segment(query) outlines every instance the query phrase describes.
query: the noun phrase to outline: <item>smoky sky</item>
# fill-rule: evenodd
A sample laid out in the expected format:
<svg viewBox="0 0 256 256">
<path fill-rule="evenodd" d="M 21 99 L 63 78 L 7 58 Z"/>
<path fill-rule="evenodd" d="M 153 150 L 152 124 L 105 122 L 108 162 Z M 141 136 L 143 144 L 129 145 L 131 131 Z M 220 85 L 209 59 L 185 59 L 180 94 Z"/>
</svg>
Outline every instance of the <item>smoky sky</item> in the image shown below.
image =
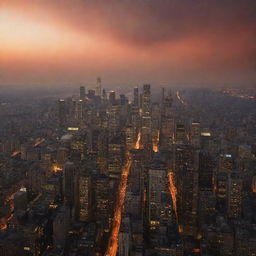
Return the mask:
<svg viewBox="0 0 256 256">
<path fill-rule="evenodd" d="M 252 0 L 149 0 L 79 0 L 33 0 L 2 1 L 0 8 L 0 35 L 0 84 L 25 85 L 52 85 L 92 83 L 100 75 L 109 84 L 135 85 L 139 83 L 150 82 L 157 84 L 202 84 L 209 86 L 228 84 L 254 85 L 256 78 L 256 1 Z"/>
</svg>

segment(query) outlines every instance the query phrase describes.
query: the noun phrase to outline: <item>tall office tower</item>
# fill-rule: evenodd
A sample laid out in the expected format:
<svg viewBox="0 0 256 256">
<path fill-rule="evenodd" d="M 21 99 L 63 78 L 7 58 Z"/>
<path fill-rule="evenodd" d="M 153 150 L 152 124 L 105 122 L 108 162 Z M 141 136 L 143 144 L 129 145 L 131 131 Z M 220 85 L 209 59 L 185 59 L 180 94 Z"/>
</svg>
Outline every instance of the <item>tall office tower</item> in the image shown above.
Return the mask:
<svg viewBox="0 0 256 256">
<path fill-rule="evenodd" d="M 135 138 L 136 134 L 133 126 L 132 125 L 128 125 L 125 130 L 125 135 L 126 145 L 126 149 L 130 150 L 131 149 L 133 148 L 135 142 Z"/>
<path fill-rule="evenodd" d="M 108 176 L 114 179 L 118 179 L 120 178 L 122 166 L 124 158 L 124 149 L 122 143 L 121 137 L 114 137 L 110 140 L 108 150 Z"/>
<path fill-rule="evenodd" d="M 218 167 L 216 181 L 216 193 L 217 205 L 216 203 L 217 208 L 221 213 L 225 214 L 227 213 L 228 199 L 228 182 L 229 176 L 232 171 L 234 168 L 234 161 L 231 154 L 221 154 L 219 157 Z"/>
<path fill-rule="evenodd" d="M 70 213 L 72 217 L 75 216 L 75 211 L 76 201 L 78 198 L 78 188 L 77 184 L 78 180 L 76 167 L 75 166 L 73 162 L 72 162 L 69 161 L 64 164 L 63 181 L 63 193 L 65 205 L 70 208 Z"/>
<path fill-rule="evenodd" d="M 127 101 L 127 100 L 124 94 L 120 94 L 120 105 L 126 105 Z"/>
<path fill-rule="evenodd" d="M 200 138 L 201 132 L 200 123 L 198 122 L 192 122 L 191 127 L 191 131 L 190 135 L 191 145 L 192 145 L 196 148 L 200 148 Z"/>
<path fill-rule="evenodd" d="M 210 145 L 211 137 L 211 133 L 207 131 L 205 132 L 201 132 L 200 140 L 201 144 L 201 149 L 205 150 L 210 151 Z"/>
<path fill-rule="evenodd" d="M 80 160 L 84 158 L 85 155 L 87 150 L 87 146 L 85 140 L 84 141 L 84 136 L 78 135 L 75 136 L 74 135 L 70 143 L 71 154 L 70 155 L 71 159 L 77 160 L 81 161 Z"/>
<path fill-rule="evenodd" d="M 67 114 L 66 103 L 64 99 L 59 99 L 58 103 L 59 113 L 59 125 L 63 127 L 65 125 L 67 120 L 66 121 Z"/>
<path fill-rule="evenodd" d="M 137 86 L 135 89 L 134 87 L 134 92 L 133 105 L 135 106 L 139 106 L 139 89 Z"/>
<path fill-rule="evenodd" d="M 161 116 L 159 115 L 160 111 L 160 105 L 157 103 L 153 103 L 152 106 L 152 122 L 151 131 L 152 137 L 153 149 L 156 153 L 158 150 L 159 137 L 160 131 L 160 126 Z"/>
<path fill-rule="evenodd" d="M 83 101 L 81 100 L 76 100 L 75 102 L 74 100 L 75 106 L 75 112 L 74 119 L 79 122 L 82 121 L 83 117 Z"/>
<path fill-rule="evenodd" d="M 108 123 L 109 135 L 110 137 L 114 137 L 114 136 L 118 135 L 118 133 L 120 126 L 120 105 L 111 105 L 109 109 Z"/>
<path fill-rule="evenodd" d="M 108 159 L 108 133 L 107 129 L 102 129 L 100 133 L 97 139 L 98 139 L 97 142 L 98 146 L 97 147 L 97 163 L 99 168 L 101 172 L 106 174 L 107 173 Z"/>
<path fill-rule="evenodd" d="M 145 116 L 150 116 L 151 110 L 151 97 L 150 84 L 145 84 L 143 85 L 142 100 L 142 115 Z"/>
<path fill-rule="evenodd" d="M 161 148 L 166 149 L 170 148 L 170 146 L 174 143 L 175 131 L 175 122 L 174 118 L 170 117 L 162 117 L 161 122 L 160 139 L 160 144 Z"/>
<path fill-rule="evenodd" d="M 181 145 L 176 148 L 175 153 L 175 174 L 177 193 L 177 207 L 178 221 L 183 230 L 186 235 L 195 235 L 197 228 L 197 219 L 198 211 L 197 213 L 198 195 L 198 165 L 193 148 L 188 145 Z"/>
<path fill-rule="evenodd" d="M 162 97 L 161 116 L 166 117 L 164 118 L 171 117 L 172 115 L 172 105 L 173 101 L 172 96 L 171 89 L 169 89 L 168 93 L 165 97 L 165 92 L 163 87 Z"/>
<path fill-rule="evenodd" d="M 165 89 L 163 86 L 162 90 L 161 99 L 161 106 L 163 106 L 165 98 Z"/>
<path fill-rule="evenodd" d="M 109 94 L 109 101 L 111 105 L 115 105 L 116 103 L 116 98 L 115 91 L 110 91 Z"/>
<path fill-rule="evenodd" d="M 241 217 L 242 194 L 242 186 L 243 182 L 242 178 L 241 173 L 237 172 L 233 172 L 229 174 L 228 185 L 228 210 L 227 208 L 228 216 L 231 218 L 237 219 Z"/>
<path fill-rule="evenodd" d="M 214 188 L 214 167 L 215 167 L 213 159 L 209 152 L 205 151 L 201 151 L 200 153 L 199 151 L 199 166 L 198 170 L 199 180 L 198 184 L 199 184 L 199 203 L 198 207 L 199 215 L 199 222 L 201 228 L 204 224 L 210 223 L 209 222 L 215 214 L 215 210 L 216 200 Z"/>
<path fill-rule="evenodd" d="M 89 217 L 90 219 L 91 201 L 91 179 L 89 175 L 88 176 L 85 172 L 81 172 L 83 173 L 80 173 L 79 182 L 79 221 L 83 222 L 88 221 Z"/>
<path fill-rule="evenodd" d="M 80 86 L 80 99 L 83 100 L 85 99 L 85 87 L 84 86 Z"/>
<path fill-rule="evenodd" d="M 185 127 L 183 124 L 177 124 L 176 127 L 176 131 L 175 140 L 176 144 L 186 144 L 187 140 L 186 132 Z"/>
<path fill-rule="evenodd" d="M 109 180 L 108 176 L 101 174 L 95 177 L 94 191 L 95 199 L 94 197 L 95 207 L 95 212 L 94 217 L 96 218 L 97 222 L 99 222 L 104 231 L 108 232 L 110 228 L 112 212 L 111 197 L 111 192 L 109 184 Z"/>
<path fill-rule="evenodd" d="M 133 151 L 133 162 L 130 171 L 129 179 L 129 183 L 127 189 L 126 197 L 125 202 L 125 208 L 124 212 L 130 216 L 131 216 L 137 219 L 143 219 L 144 207 L 144 205 L 145 201 L 143 200 L 144 196 L 144 169 L 142 165 L 141 161 L 136 160 L 136 151 Z"/>
<path fill-rule="evenodd" d="M 214 169 L 214 162 L 212 157 L 209 152 L 205 151 L 201 151 L 200 153 L 199 151 L 199 170 L 198 168 L 199 176 L 199 187 L 200 191 L 213 191 L 213 187 L 214 185 L 213 181 Z"/>
<path fill-rule="evenodd" d="M 152 147 L 152 135 L 151 116 L 142 116 L 141 125 L 141 144 L 142 144 L 144 149 L 148 152 L 149 155 L 151 155 Z"/>
<path fill-rule="evenodd" d="M 59 170 L 59 171 L 54 173 L 52 176 L 47 179 L 47 183 L 43 186 L 43 193 L 45 201 L 50 205 L 52 205 L 59 201 L 60 201 L 62 193 L 62 173 L 60 172 L 62 170 Z"/>
<path fill-rule="evenodd" d="M 96 96 L 102 97 L 101 96 L 101 78 L 99 77 L 97 78 L 96 89 Z"/>
<path fill-rule="evenodd" d="M 132 125 L 136 131 L 137 133 L 141 125 L 141 120 L 139 110 L 139 106 L 131 105 L 130 112 L 130 118 L 131 118 L 130 120 Z"/>
<path fill-rule="evenodd" d="M 87 94 L 89 99 L 93 99 L 95 96 L 95 90 L 90 89 L 89 91 L 88 89 L 88 94 Z"/>
<path fill-rule="evenodd" d="M 102 96 L 104 105 L 107 101 L 107 94 L 105 89 L 103 87 Z"/>
<path fill-rule="evenodd" d="M 218 172 L 222 172 L 229 173 L 233 170 L 235 166 L 234 164 L 234 160 L 231 154 L 221 154 L 219 157 L 219 161 Z"/>
<path fill-rule="evenodd" d="M 147 192 L 148 196 L 147 197 L 148 201 L 147 212 L 148 224 L 150 229 L 153 230 L 157 229 L 160 225 L 161 224 L 162 210 L 164 213 L 166 204 L 164 198 L 165 198 L 165 194 L 168 193 L 168 188 L 167 171 L 166 167 L 162 162 L 155 160 L 151 166 L 148 172 L 148 187 Z M 168 210 L 169 216 L 171 222 L 171 211 Z"/>
<path fill-rule="evenodd" d="M 162 88 L 162 93 L 161 112 L 161 126 L 159 139 L 160 141 L 160 147 L 163 149 L 169 149 L 171 145 L 172 145 L 174 141 L 175 127 L 174 119 L 172 115 L 172 99 L 171 90 L 169 90 L 169 92 L 165 97 L 165 90 L 166 89 Z"/>
<path fill-rule="evenodd" d="M 216 190 L 216 207 L 220 213 L 225 214 L 226 214 L 227 210 L 228 191 L 228 174 L 224 172 L 218 172 L 216 178 L 215 182 Z"/>
</svg>

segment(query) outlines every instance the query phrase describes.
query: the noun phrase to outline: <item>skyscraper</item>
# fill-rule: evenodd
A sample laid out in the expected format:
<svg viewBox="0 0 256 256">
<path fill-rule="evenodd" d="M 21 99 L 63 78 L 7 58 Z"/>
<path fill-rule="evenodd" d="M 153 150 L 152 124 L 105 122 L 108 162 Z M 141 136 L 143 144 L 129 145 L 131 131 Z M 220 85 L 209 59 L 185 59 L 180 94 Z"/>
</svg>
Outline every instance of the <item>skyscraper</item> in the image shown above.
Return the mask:
<svg viewBox="0 0 256 256">
<path fill-rule="evenodd" d="M 200 123 L 198 122 L 192 122 L 191 127 L 191 133 L 190 140 L 191 138 L 191 143 L 194 147 L 199 148 L 200 146 L 200 138 L 201 132 Z"/>
<path fill-rule="evenodd" d="M 135 106 L 139 106 L 139 88 L 137 87 L 134 88 L 134 92 L 133 105 Z"/>
<path fill-rule="evenodd" d="M 230 218 L 234 218 L 236 219 L 240 217 L 241 215 L 242 195 L 242 183 L 243 181 L 239 172 L 233 172 L 229 175 L 228 186 L 228 215 Z"/>
<path fill-rule="evenodd" d="M 90 176 L 86 175 L 85 173 L 81 173 L 79 179 L 79 220 L 85 222 L 83 221 L 88 221 L 89 217 L 90 217 L 91 199 L 91 180 Z"/>
<path fill-rule="evenodd" d="M 73 162 L 67 161 L 64 166 L 63 179 L 63 192 L 65 204 L 66 205 L 68 206 L 71 212 L 70 212 L 74 217 L 75 204 L 75 200 L 79 199 L 78 198 L 77 189 L 78 188 L 77 186 L 78 176 L 77 178 L 76 168 Z"/>
<path fill-rule="evenodd" d="M 97 78 L 96 89 L 96 96 L 102 97 L 101 96 L 101 78 L 99 77 Z"/>
<path fill-rule="evenodd" d="M 116 103 L 116 98 L 115 91 L 110 91 L 109 94 L 109 101 L 111 105 L 115 105 Z"/>
<path fill-rule="evenodd" d="M 85 99 L 85 88 L 86 87 L 82 86 L 80 88 L 80 99 L 83 100 Z"/>
<path fill-rule="evenodd" d="M 149 116 L 151 111 L 151 95 L 150 84 L 145 84 L 143 85 L 142 102 L 142 115 L 147 116 Z"/>
<path fill-rule="evenodd" d="M 58 103 L 59 117 L 59 124 L 60 126 L 64 126 L 66 122 L 67 111 L 66 110 L 66 103 L 64 99 L 59 99 Z"/>
</svg>

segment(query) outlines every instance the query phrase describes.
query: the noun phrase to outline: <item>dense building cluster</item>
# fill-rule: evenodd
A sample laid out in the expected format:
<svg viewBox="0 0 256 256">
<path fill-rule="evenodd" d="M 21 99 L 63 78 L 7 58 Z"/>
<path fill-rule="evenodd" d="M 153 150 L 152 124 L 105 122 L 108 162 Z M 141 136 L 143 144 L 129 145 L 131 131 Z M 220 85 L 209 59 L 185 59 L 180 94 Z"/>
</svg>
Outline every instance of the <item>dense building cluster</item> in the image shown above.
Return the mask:
<svg viewBox="0 0 256 256">
<path fill-rule="evenodd" d="M 94 90 L 80 86 L 79 95 L 60 99 L 46 98 L 31 100 L 1 100 L 0 111 L 1 124 L 0 129 L 0 256 L 116 256 L 191 256 L 195 255 L 210 256 L 256 256 L 256 119 L 255 102 L 253 98 L 229 96 L 220 91 L 200 90 L 188 90 L 184 91 L 166 88 L 153 95 L 151 84 L 145 84 L 140 88 L 134 88 L 132 98 L 103 88 L 99 77 Z"/>
</svg>

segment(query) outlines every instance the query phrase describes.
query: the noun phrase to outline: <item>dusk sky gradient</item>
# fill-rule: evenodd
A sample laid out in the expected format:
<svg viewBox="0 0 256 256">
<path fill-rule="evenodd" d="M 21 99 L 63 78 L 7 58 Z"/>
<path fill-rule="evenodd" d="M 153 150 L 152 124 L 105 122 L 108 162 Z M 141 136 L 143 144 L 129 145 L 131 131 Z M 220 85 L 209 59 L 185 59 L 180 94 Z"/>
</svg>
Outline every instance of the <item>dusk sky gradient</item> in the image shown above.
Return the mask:
<svg viewBox="0 0 256 256">
<path fill-rule="evenodd" d="M 1 0 L 0 5 L 0 85 L 25 86 L 52 86 L 94 84 L 97 76 L 101 76 L 104 84 L 112 85 L 134 86 L 147 82 L 160 85 L 198 85 L 207 86 L 239 84 L 253 86 L 256 81 L 256 0 L 129 0 Z"/>
</svg>

